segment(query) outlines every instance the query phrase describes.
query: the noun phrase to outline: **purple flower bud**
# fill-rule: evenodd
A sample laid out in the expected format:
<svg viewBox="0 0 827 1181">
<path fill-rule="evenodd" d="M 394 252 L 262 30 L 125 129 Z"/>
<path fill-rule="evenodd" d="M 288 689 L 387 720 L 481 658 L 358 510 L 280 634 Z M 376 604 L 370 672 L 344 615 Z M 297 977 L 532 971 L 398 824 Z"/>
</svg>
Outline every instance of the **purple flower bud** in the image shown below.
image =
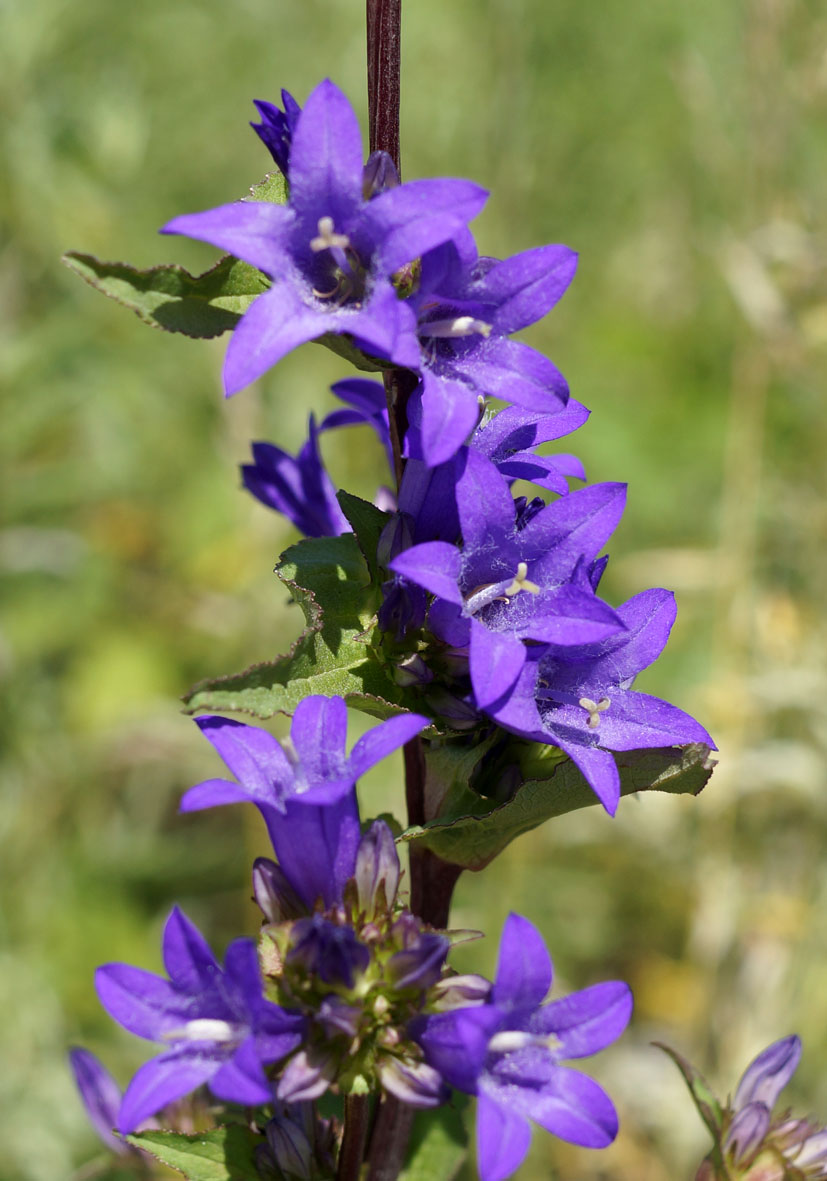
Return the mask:
<svg viewBox="0 0 827 1181">
<path fill-rule="evenodd" d="M 413 545 L 414 535 L 414 524 L 411 517 L 406 513 L 396 513 L 383 529 L 377 547 L 377 560 L 381 566 L 386 567 L 402 552 Z"/>
<path fill-rule="evenodd" d="M 724 1142 L 724 1149 L 735 1164 L 746 1162 L 762 1143 L 770 1124 L 771 1111 L 764 1103 L 754 1102 L 748 1104 L 738 1112 L 728 1130 Z"/>
<path fill-rule="evenodd" d="M 393 835 L 386 822 L 376 820 L 362 838 L 357 852 L 355 876 L 360 910 L 371 918 L 379 912 L 387 911 L 393 906 L 399 885 L 400 864 Z"/>
<path fill-rule="evenodd" d="M 285 874 L 275 862 L 267 858 L 259 857 L 254 862 L 252 875 L 253 891 L 255 900 L 268 922 L 277 923 L 305 915 L 307 910 L 292 888 Z"/>
<path fill-rule="evenodd" d="M 490 1000 L 492 984 L 483 977 L 478 975 L 469 974 L 445 978 L 432 986 L 429 997 L 432 1007 L 441 1011 L 486 1003 Z"/>
<path fill-rule="evenodd" d="M 409 631 L 415 631 L 423 626 L 427 610 L 427 593 L 420 587 L 398 577 L 382 583 L 383 601 L 378 613 L 378 622 L 380 629 L 393 634 L 397 641 L 401 641 Z"/>
<path fill-rule="evenodd" d="M 448 723 L 453 729 L 460 730 L 474 729 L 480 722 L 480 716 L 473 706 L 442 689 L 438 689 L 430 693 L 428 698 L 429 706 L 437 713 L 440 718 Z"/>
<path fill-rule="evenodd" d="M 428 684 L 434 679 L 434 675 L 423 659 L 418 653 L 414 653 L 399 663 L 394 670 L 394 680 L 396 684 L 405 687 Z"/>
<path fill-rule="evenodd" d="M 335 1076 L 335 1063 L 332 1055 L 312 1047 L 306 1050 L 301 1050 L 290 1059 L 278 1083 L 277 1090 L 277 1098 L 290 1104 L 316 1099 L 325 1092 Z"/>
<path fill-rule="evenodd" d="M 73 1048 L 69 1054 L 70 1065 L 89 1121 L 100 1139 L 107 1147 L 118 1154 L 129 1155 L 132 1151 L 123 1140 L 115 1136 L 113 1130 L 118 1124 L 118 1114 L 122 1098 L 120 1089 L 114 1079 L 91 1052 L 82 1048 Z"/>
<path fill-rule="evenodd" d="M 423 1062 L 389 1055 L 381 1057 L 377 1064 L 377 1073 L 383 1088 L 404 1103 L 417 1108 L 430 1108 L 438 1106 L 445 1102 L 450 1092 L 437 1071 Z"/>
<path fill-rule="evenodd" d="M 329 1039 L 344 1034 L 352 1039 L 358 1034 L 362 1012 L 361 1008 L 348 1004 L 340 998 L 332 994 L 322 1000 L 314 1019 L 322 1027 Z"/>
<path fill-rule="evenodd" d="M 292 136 L 301 109 L 289 92 L 283 89 L 281 93 L 284 106 L 283 112 L 274 104 L 261 100 L 254 100 L 254 104 L 262 118 L 262 124 L 250 124 L 270 152 L 281 172 L 286 176 L 288 171 Z"/>
<path fill-rule="evenodd" d="M 797 1036 L 792 1035 L 770 1045 L 755 1058 L 746 1069 L 738 1085 L 733 1102 L 733 1111 L 738 1112 L 749 1104 L 760 1102 L 771 1110 L 780 1093 L 795 1072 L 801 1056 L 801 1041 Z"/>
<path fill-rule="evenodd" d="M 409 988 L 427 989 L 438 980 L 450 947 L 450 942 L 446 937 L 433 932 L 420 932 L 417 920 L 411 915 L 405 914 L 394 925 L 395 933 L 403 922 L 408 922 L 412 926 L 416 924 L 416 933 L 406 937 L 406 947 L 392 956 L 386 965 L 386 975 L 397 990 Z"/>
<path fill-rule="evenodd" d="M 364 167 L 362 192 L 365 200 L 369 200 L 373 197 L 400 184 L 399 174 L 389 154 L 381 149 L 371 153 Z"/>
<path fill-rule="evenodd" d="M 327 984 L 341 983 L 349 988 L 353 987 L 357 976 L 364 972 L 370 961 L 370 951 L 358 941 L 354 932 L 350 927 L 338 925 L 316 914 L 311 917 L 300 919 L 293 925 L 291 932 L 291 948 L 286 957 L 287 964 L 301 963 L 309 973 L 318 977 Z"/>
<path fill-rule="evenodd" d="M 284 1178 L 297 1181 L 312 1181 L 316 1174 L 313 1136 L 314 1126 L 313 1106 L 307 1102 L 289 1106 L 284 1104 L 265 1128 L 266 1146 L 261 1145 L 256 1154 L 259 1173 L 268 1180 L 280 1181 Z"/>
</svg>

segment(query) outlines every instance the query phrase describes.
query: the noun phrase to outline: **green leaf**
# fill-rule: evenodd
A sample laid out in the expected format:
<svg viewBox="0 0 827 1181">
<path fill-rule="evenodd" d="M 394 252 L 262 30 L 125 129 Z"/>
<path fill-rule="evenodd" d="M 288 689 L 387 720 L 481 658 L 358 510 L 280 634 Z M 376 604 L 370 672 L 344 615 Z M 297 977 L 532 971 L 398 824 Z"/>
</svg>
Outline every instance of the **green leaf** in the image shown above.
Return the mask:
<svg viewBox="0 0 827 1181">
<path fill-rule="evenodd" d="M 719 1101 L 700 1072 L 680 1054 L 663 1043 L 656 1042 L 652 1044 L 667 1054 L 677 1066 L 685 1081 L 697 1109 L 703 1121 L 712 1135 L 716 1148 L 720 1149 L 724 1114 Z"/>
<path fill-rule="evenodd" d="M 338 334 L 328 333 L 319 337 L 313 342 L 324 346 L 351 364 L 360 371 L 374 373 L 393 368 L 393 364 L 388 361 L 365 354 L 356 346 L 352 338 L 346 334 Z"/>
<path fill-rule="evenodd" d="M 399 840 L 420 842 L 444 860 L 474 870 L 482 869 L 516 837 L 550 819 L 581 808 L 599 804 L 594 792 L 571 760 L 540 759 L 536 753 L 544 748 L 526 747 L 523 772 L 529 767 L 536 777 L 524 781 L 510 800 L 492 807 L 491 799 L 478 795 L 467 786 L 467 776 L 453 775 L 440 805 L 438 818 L 405 831 Z M 708 748 L 700 743 L 689 746 L 615 753 L 620 773 L 622 795 L 648 790 L 697 795 L 705 785 L 712 771 Z"/>
<path fill-rule="evenodd" d="M 287 203 L 289 191 L 286 179 L 280 171 L 276 171 L 266 174 L 262 181 L 250 187 L 250 197 L 257 201 L 274 203 L 283 205 Z"/>
<path fill-rule="evenodd" d="M 378 580 L 379 569 L 377 561 L 377 549 L 382 531 L 390 518 L 390 514 L 382 511 L 372 504 L 341 489 L 337 494 L 337 500 L 356 537 L 357 542 L 368 567 L 371 577 L 374 581 Z"/>
<path fill-rule="evenodd" d="M 240 711 L 265 719 L 279 712 L 292 713 L 301 700 L 311 694 L 339 695 L 364 712 L 382 718 L 414 709 L 417 701 L 392 681 L 369 647 L 379 597 L 353 533 L 336 537 L 306 539 L 286 550 L 276 571 L 302 609 L 307 626 L 288 654 L 269 662 L 261 663 L 237 675 L 210 680 L 197 685 L 184 700 L 188 713 L 200 710 Z"/>
<path fill-rule="evenodd" d="M 462 1111 L 467 1104 L 467 1097 L 455 1093 L 452 1104 L 430 1111 L 420 1111 L 415 1118 L 406 1163 L 400 1175 L 400 1181 L 453 1181 L 467 1156 L 467 1135 L 463 1120 Z"/>
<path fill-rule="evenodd" d="M 255 1166 L 254 1149 L 263 1140 L 247 1128 L 239 1124 L 219 1127 L 203 1133 L 191 1135 L 162 1131 L 150 1131 L 125 1137 L 129 1143 L 149 1153 L 162 1163 L 180 1172 L 189 1181 L 259 1181 L 259 1174 Z"/>
<path fill-rule="evenodd" d="M 253 267 L 227 255 L 208 271 L 196 276 L 176 264 L 163 265 L 141 270 L 124 263 L 100 261 L 92 256 L 71 251 L 63 256 L 64 263 L 93 287 L 135 312 L 143 322 L 169 332 L 176 332 L 195 338 L 211 338 L 233 329 L 255 298 L 270 287 L 269 280 Z"/>
</svg>

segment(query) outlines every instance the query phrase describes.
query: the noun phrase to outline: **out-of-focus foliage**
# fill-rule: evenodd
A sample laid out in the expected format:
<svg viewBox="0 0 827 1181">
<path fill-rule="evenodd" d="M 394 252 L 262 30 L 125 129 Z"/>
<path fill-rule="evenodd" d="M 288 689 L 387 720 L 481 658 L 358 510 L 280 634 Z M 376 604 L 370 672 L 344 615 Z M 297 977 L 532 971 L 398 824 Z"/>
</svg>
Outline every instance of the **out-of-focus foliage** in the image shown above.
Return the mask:
<svg viewBox="0 0 827 1181">
<path fill-rule="evenodd" d="M 410 0 L 404 17 L 403 166 L 406 175 L 465 174 L 493 189 L 477 228 L 483 249 L 496 255 L 559 239 L 582 251 L 573 292 L 530 339 L 554 357 L 594 416 L 575 441 L 592 479 L 630 479 L 630 504 L 605 585 L 616 601 L 655 583 L 676 589 L 681 611 L 670 651 L 641 684 L 697 714 L 720 739 L 722 764 L 702 797 L 625 800 L 615 822 L 591 808 L 524 836 L 490 868 L 460 881 L 454 925 L 497 931 L 508 908 L 522 910 L 544 931 L 566 989 L 615 975 L 630 979 L 638 999 L 634 1029 L 602 1062 L 601 1079 L 621 1104 L 621 1137 L 602 1155 L 573 1150 L 538 1134 L 523 1176 L 650 1181 L 686 1176 L 704 1151 L 704 1134 L 668 1061 L 648 1044 L 653 1037 L 675 1044 L 725 1091 L 743 1062 L 769 1041 L 797 1029 L 807 1048 L 792 1093 L 827 1115 L 827 873 L 825 510 L 827 292 L 824 202 L 827 143 L 827 13 L 800 0 L 545 2 L 541 0 Z M 88 1043 L 124 1082 L 144 1048 L 110 1027 L 91 991 L 93 966 L 117 958 L 156 967 L 159 926 L 176 898 L 219 944 L 256 921 L 243 902 L 250 854 L 265 849 L 261 831 L 240 813 L 177 818 L 179 792 L 215 768 L 176 699 L 193 682 L 281 652 L 302 626 L 271 571 L 293 534 L 238 489 L 237 468 L 254 436 L 298 447 L 308 410 L 329 408 L 328 384 L 348 371 L 323 349 L 301 349 L 252 390 L 224 403 L 218 383 L 223 346 L 153 333 L 58 265 L 67 247 L 146 266 L 170 260 L 203 271 L 217 256 L 204 245 L 153 236 L 166 219 L 241 196 L 270 166 L 247 121 L 253 97 L 274 98 L 284 85 L 301 98 L 329 73 L 364 111 L 363 5 L 347 0 L 103 3 L 38 0 L 0 7 L 0 326 L 3 393 L 0 675 L 3 689 L 0 926 L 0 1142 L 7 1181 L 56 1181 L 95 1151 L 62 1056 L 69 1041 Z M 356 434 L 325 442 L 336 478 L 368 499 L 383 476 L 378 446 Z M 384 770 L 364 785 L 367 811 L 400 810 L 400 790 Z M 461 951 L 464 964 L 493 969 L 492 938 Z"/>
</svg>

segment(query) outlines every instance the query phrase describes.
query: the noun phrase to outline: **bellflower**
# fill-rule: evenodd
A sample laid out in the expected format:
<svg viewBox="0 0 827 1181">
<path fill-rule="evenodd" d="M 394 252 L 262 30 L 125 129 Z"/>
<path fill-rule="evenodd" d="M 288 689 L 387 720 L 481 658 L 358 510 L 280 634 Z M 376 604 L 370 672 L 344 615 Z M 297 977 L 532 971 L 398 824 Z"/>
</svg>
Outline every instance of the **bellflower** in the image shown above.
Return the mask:
<svg viewBox="0 0 827 1181">
<path fill-rule="evenodd" d="M 273 1093 L 263 1067 L 284 1057 L 299 1044 L 305 1024 L 301 1018 L 264 999 L 255 943 L 247 938 L 230 943 L 222 970 L 197 928 L 176 907 L 167 922 L 163 936 L 163 957 L 169 980 L 126 964 L 107 964 L 96 970 L 95 981 L 100 1001 L 110 1016 L 135 1035 L 168 1044 L 165 1052 L 139 1069 L 126 1090 L 120 1109 L 118 1127 L 123 1135 L 130 1132 L 161 1108 L 207 1082 L 217 1098 L 248 1105 L 269 1102 Z"/>
<path fill-rule="evenodd" d="M 477 1095 L 477 1159 L 481 1181 L 503 1181 L 519 1167 L 528 1151 L 531 1134 L 529 1119 L 560 1138 L 585 1147 L 602 1148 L 611 1143 L 617 1132 L 617 1117 L 610 1099 L 592 1079 L 562 1064 L 564 1060 L 592 1055 L 610 1044 L 621 1035 L 631 1016 L 632 1000 L 628 985 L 618 981 L 599 984 L 544 1005 L 552 980 L 553 966 L 540 934 L 527 919 L 512 913 L 504 925 L 495 980 L 489 999 L 480 1004 L 433 1015 L 414 1023 L 415 1036 L 425 1051 L 426 1060 L 456 1089 Z"/>
<path fill-rule="evenodd" d="M 531 654 L 535 657 L 525 664 L 508 699 L 488 711 L 500 725 L 526 737 L 558 745 L 577 765 L 608 812 L 614 814 L 619 799 L 620 779 L 612 752 L 701 742 L 715 749 L 711 737 L 699 723 L 674 705 L 631 688 L 636 675 L 655 660 L 665 646 L 677 612 L 673 593 L 656 588 L 637 595 L 616 610 L 623 628 L 598 644 Z"/>
<path fill-rule="evenodd" d="M 171 220 L 162 230 L 206 241 L 253 265 L 273 280 L 272 288 L 258 297 L 239 323 L 228 348 L 224 370 L 225 389 L 229 396 L 248 385 L 298 345 L 330 333 L 350 335 L 359 347 L 399 365 L 417 367 L 420 356 L 413 308 L 399 298 L 390 278 L 402 267 L 460 232 L 481 209 L 487 193 L 469 181 L 445 179 L 419 180 L 391 187 L 366 201 L 363 194 L 363 159 L 358 121 L 346 97 L 328 80 L 315 87 L 291 129 L 288 167 L 289 201 L 284 205 L 244 200 Z"/>
<path fill-rule="evenodd" d="M 420 289 L 413 298 L 418 310 L 418 334 L 422 351 L 421 370 L 419 442 L 422 457 L 431 465 L 446 461 L 466 441 L 479 420 L 481 403 L 492 396 L 526 409 L 552 414 L 563 409 L 568 399 L 568 384 L 548 358 L 509 336 L 543 317 L 561 298 L 574 276 L 578 256 L 564 245 L 547 245 L 501 260 L 473 257 L 469 237 L 458 236 L 423 259 Z"/>
<path fill-rule="evenodd" d="M 251 123 L 250 125 L 268 149 L 281 172 L 286 176 L 288 175 L 292 137 L 301 112 L 300 106 L 287 89 L 282 89 L 281 93 L 284 110 L 269 102 L 260 100 L 253 101 L 262 119 L 261 124 Z"/>
<path fill-rule="evenodd" d="M 394 571 L 438 597 L 428 616 L 431 629 L 454 648 L 469 647 L 470 672 L 476 705 L 484 710 L 507 696 L 518 679 L 528 655 L 524 639 L 565 646 L 596 642 L 625 629 L 615 611 L 595 596 L 591 588 L 572 581 L 579 566 L 592 561 L 621 518 L 626 486 L 615 484 L 594 485 L 553 502 L 518 529 L 514 502 L 507 480 L 483 454 L 469 449 L 455 490 L 464 547 L 460 549 L 442 541 L 427 542 L 403 551 L 390 565 Z"/>
<path fill-rule="evenodd" d="M 290 743 L 283 745 L 264 729 L 217 716 L 202 716 L 195 721 L 238 780 L 210 779 L 192 788 L 183 796 L 180 807 L 184 812 L 244 801 L 254 802 L 264 818 L 280 864 L 294 889 L 311 907 L 318 896 L 328 905 L 340 894 L 343 883 L 351 876 L 359 837 L 358 811 L 353 786 L 366 771 L 417 735 L 429 722 L 422 715 L 408 714 L 390 718 L 364 734 L 346 757 L 347 709 L 342 697 L 311 696 L 300 701 L 291 722 Z"/>
<path fill-rule="evenodd" d="M 132 1151 L 129 1145 L 115 1135 L 112 1130 L 117 1125 L 122 1096 L 119 1086 L 95 1056 L 86 1049 L 75 1047 L 69 1053 L 70 1064 L 78 1090 L 90 1123 L 105 1146 L 120 1155 L 131 1155 Z"/>
<path fill-rule="evenodd" d="M 272 443 L 257 442 L 252 444 L 253 463 L 241 466 L 242 483 L 256 499 L 284 515 L 307 537 L 336 536 L 350 531 L 350 526 L 337 501 L 335 488 L 323 464 L 318 446 L 318 431 L 312 413 L 309 420 L 309 437 L 295 458 Z"/>
</svg>

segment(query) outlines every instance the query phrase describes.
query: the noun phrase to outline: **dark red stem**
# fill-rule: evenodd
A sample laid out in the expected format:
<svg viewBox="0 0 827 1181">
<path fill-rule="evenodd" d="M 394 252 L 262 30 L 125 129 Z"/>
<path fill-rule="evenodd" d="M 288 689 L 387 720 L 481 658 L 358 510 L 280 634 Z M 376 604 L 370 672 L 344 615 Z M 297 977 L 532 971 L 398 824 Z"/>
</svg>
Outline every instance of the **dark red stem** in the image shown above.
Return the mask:
<svg viewBox="0 0 827 1181">
<path fill-rule="evenodd" d="M 367 28 L 367 59 L 370 151 L 383 150 L 390 155 L 398 171 L 400 171 L 400 140 L 399 127 L 401 48 L 401 0 L 367 0 L 366 8 Z"/>
</svg>

